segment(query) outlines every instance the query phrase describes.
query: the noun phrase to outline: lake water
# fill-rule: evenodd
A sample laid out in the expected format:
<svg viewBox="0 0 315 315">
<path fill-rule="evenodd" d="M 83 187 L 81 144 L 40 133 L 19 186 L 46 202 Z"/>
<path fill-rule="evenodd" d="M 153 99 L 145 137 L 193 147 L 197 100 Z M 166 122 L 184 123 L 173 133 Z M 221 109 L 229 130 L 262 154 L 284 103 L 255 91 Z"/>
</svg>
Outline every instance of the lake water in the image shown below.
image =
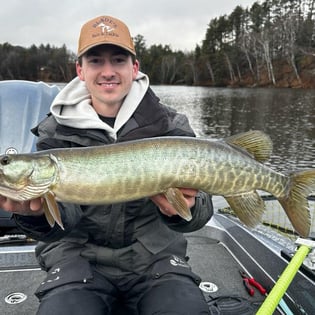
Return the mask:
<svg viewBox="0 0 315 315">
<path fill-rule="evenodd" d="M 260 88 L 256 89 L 238 88 L 240 89 L 175 86 L 152 86 L 152 88 L 160 98 L 162 102 L 175 108 L 189 117 L 192 126 L 198 136 L 206 136 L 212 138 L 220 138 L 253 129 L 261 130 L 269 134 L 274 144 L 274 149 L 270 160 L 267 164 L 280 171 L 289 172 L 298 169 L 310 167 L 315 167 L 315 90 L 279 89 Z"/>
</svg>

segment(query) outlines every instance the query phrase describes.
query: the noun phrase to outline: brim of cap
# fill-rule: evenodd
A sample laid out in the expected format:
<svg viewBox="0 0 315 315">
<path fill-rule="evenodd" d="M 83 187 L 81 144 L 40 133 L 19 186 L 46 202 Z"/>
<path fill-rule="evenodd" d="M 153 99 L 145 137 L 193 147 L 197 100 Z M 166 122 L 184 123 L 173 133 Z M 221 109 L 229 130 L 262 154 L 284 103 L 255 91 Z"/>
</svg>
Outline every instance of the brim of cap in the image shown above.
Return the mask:
<svg viewBox="0 0 315 315">
<path fill-rule="evenodd" d="M 136 52 L 128 47 L 127 47 L 124 45 L 120 45 L 115 42 L 114 42 L 107 41 L 103 43 L 101 42 L 97 42 L 99 43 L 92 44 L 84 48 L 77 56 L 80 57 L 84 54 L 89 50 L 94 47 L 102 45 L 112 45 L 117 46 L 126 50 L 132 54 L 132 55 L 136 56 Z"/>
</svg>

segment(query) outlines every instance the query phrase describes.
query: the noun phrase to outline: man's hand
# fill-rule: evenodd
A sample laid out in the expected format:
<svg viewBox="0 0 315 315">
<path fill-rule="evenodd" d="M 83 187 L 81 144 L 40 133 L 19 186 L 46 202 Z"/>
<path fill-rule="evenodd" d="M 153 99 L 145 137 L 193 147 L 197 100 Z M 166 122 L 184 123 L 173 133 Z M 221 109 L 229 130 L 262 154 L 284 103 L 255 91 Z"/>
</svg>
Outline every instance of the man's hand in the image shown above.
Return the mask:
<svg viewBox="0 0 315 315">
<path fill-rule="evenodd" d="M 173 206 L 169 203 L 164 194 L 157 194 L 159 195 L 152 196 L 150 199 L 158 206 L 160 210 L 164 215 L 169 216 L 177 215 L 177 212 Z M 198 192 L 198 190 L 187 188 L 179 188 L 179 189 L 183 194 L 185 198 L 188 208 L 192 208 L 195 204 L 195 198 Z"/>
<path fill-rule="evenodd" d="M 0 195 L 0 209 L 2 209 L 8 212 L 14 213 L 22 215 L 31 215 L 38 216 L 43 214 L 44 213 L 43 208 L 43 199 L 41 198 L 37 198 L 32 200 L 19 202 L 21 201 L 15 201 L 6 197 Z"/>
</svg>

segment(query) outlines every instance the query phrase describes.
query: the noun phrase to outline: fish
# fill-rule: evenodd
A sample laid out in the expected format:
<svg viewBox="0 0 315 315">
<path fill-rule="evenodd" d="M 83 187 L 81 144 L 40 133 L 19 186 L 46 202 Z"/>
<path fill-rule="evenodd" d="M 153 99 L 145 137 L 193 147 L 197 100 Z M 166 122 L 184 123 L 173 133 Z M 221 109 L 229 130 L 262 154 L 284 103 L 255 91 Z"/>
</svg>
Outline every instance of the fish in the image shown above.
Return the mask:
<svg viewBox="0 0 315 315">
<path fill-rule="evenodd" d="M 65 202 L 85 205 L 110 204 L 135 200 L 160 194 L 164 194 L 169 202 L 174 206 L 179 216 L 189 221 L 192 217 L 180 188 L 193 188 L 210 194 L 223 196 L 242 223 L 250 227 L 255 227 L 261 220 L 266 207 L 258 191 L 266 191 L 277 198 L 297 233 L 305 238 L 309 235 L 311 223 L 310 213 L 307 197 L 315 188 L 315 169 L 307 169 L 287 174 L 280 173 L 265 165 L 272 153 L 273 143 L 267 134 L 259 130 L 252 130 L 221 139 L 210 139 L 198 137 L 165 137 L 147 138 L 100 146 L 56 149 L 20 154 L 6 154 L 0 156 L 0 195 L 19 201 L 30 200 L 41 196 L 44 201 L 44 210 L 48 223 L 53 227 L 55 223 L 64 229 L 57 202 Z"/>
</svg>

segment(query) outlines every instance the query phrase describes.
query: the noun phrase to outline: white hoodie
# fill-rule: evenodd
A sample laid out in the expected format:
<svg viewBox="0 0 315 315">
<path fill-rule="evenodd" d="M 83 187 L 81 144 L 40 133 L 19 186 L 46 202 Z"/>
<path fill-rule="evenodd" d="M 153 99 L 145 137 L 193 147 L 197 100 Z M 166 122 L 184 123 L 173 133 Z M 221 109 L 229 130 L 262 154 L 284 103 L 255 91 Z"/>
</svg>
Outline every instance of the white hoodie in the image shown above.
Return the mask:
<svg viewBox="0 0 315 315">
<path fill-rule="evenodd" d="M 137 78 L 133 82 L 131 89 L 125 99 L 117 115 L 114 126 L 113 128 L 101 120 L 91 104 L 91 99 L 89 91 L 87 90 L 85 82 L 76 77 L 64 87 L 56 97 L 53 102 L 50 109 L 52 114 L 59 124 L 70 127 L 85 129 L 101 129 L 105 130 L 110 134 L 112 138 L 116 139 L 118 130 L 128 121 L 138 106 L 145 94 L 149 86 L 149 79 L 147 75 L 139 71 Z"/>
</svg>

